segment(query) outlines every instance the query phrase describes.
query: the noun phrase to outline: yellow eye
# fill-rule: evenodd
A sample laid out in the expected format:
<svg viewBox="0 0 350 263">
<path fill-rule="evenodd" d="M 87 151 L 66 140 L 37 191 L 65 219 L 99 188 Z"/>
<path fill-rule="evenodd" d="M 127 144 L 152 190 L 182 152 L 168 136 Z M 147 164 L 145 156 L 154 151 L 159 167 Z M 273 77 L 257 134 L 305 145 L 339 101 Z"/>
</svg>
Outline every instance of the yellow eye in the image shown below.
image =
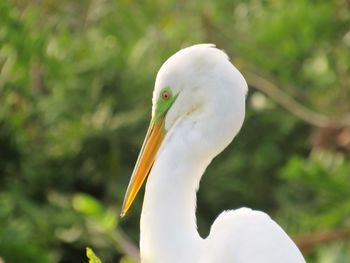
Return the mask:
<svg viewBox="0 0 350 263">
<path fill-rule="evenodd" d="M 170 97 L 170 93 L 166 90 L 165 89 L 162 93 L 162 97 L 164 100 L 168 100 Z"/>
</svg>

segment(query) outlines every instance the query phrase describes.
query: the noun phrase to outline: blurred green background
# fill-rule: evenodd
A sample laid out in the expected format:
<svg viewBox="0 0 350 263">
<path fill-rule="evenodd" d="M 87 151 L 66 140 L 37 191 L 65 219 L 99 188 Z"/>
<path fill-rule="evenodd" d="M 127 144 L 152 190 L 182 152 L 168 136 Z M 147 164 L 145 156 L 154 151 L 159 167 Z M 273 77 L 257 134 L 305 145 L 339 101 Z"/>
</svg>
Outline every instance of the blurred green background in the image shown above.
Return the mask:
<svg viewBox="0 0 350 263">
<path fill-rule="evenodd" d="M 153 84 L 157 71 L 166 58 L 181 48 L 197 43 L 210 42 L 225 50 L 247 79 L 250 86 L 245 124 L 236 139 L 211 165 L 204 176 L 198 196 L 198 222 L 201 235 L 207 235 L 210 225 L 220 211 L 245 206 L 266 211 L 295 239 L 310 263 L 350 263 L 350 44 L 350 2 L 345 0 L 323 1 L 294 0 L 240 1 L 202 1 L 64 0 L 0 0 L 0 258 L 0 262 L 19 263 L 86 262 L 85 247 L 90 245 L 104 262 L 134 262 L 139 235 L 139 222 L 142 194 L 137 199 L 128 216 L 120 221 L 118 216 L 123 196 L 149 122 Z"/>
</svg>

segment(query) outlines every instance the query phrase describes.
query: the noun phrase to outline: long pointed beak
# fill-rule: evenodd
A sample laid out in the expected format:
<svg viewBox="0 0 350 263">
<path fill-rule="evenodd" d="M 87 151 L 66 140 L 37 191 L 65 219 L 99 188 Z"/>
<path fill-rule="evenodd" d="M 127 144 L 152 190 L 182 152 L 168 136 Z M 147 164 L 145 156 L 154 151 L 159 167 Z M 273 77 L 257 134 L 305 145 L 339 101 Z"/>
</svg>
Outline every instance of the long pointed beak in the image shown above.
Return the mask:
<svg viewBox="0 0 350 263">
<path fill-rule="evenodd" d="M 151 122 L 140 152 L 128 186 L 127 191 L 125 195 L 123 204 L 120 216 L 123 217 L 127 212 L 135 198 L 142 185 L 151 169 L 158 151 L 160 147 L 165 135 L 164 122 L 164 118 L 162 118 L 156 122 Z"/>
</svg>

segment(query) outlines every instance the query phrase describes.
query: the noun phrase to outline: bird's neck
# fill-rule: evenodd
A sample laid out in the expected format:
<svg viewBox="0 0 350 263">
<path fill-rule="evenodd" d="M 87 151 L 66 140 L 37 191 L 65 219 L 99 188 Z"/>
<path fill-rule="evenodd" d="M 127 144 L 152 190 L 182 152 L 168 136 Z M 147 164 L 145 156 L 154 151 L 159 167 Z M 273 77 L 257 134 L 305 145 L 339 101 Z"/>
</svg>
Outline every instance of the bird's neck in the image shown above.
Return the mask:
<svg viewBox="0 0 350 263">
<path fill-rule="evenodd" d="M 181 145 L 173 145 L 174 139 L 160 152 L 149 176 L 146 187 L 141 219 L 141 232 L 140 243 L 142 263 L 155 262 L 196 262 L 196 251 L 200 250 L 202 240 L 197 231 L 196 218 L 196 192 L 198 188 L 201 177 L 210 160 L 205 159 L 188 149 L 181 149 Z"/>
</svg>

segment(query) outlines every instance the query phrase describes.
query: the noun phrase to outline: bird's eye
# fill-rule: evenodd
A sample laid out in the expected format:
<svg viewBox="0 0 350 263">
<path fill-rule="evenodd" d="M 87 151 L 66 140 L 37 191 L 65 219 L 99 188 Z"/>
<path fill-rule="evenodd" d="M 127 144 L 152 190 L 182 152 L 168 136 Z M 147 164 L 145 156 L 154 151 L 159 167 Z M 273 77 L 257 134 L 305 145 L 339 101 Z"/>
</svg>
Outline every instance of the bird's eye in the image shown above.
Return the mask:
<svg viewBox="0 0 350 263">
<path fill-rule="evenodd" d="M 170 99 L 170 95 L 171 96 L 169 92 L 170 91 L 164 90 L 162 93 L 162 97 L 165 101 L 166 100 Z"/>
</svg>

